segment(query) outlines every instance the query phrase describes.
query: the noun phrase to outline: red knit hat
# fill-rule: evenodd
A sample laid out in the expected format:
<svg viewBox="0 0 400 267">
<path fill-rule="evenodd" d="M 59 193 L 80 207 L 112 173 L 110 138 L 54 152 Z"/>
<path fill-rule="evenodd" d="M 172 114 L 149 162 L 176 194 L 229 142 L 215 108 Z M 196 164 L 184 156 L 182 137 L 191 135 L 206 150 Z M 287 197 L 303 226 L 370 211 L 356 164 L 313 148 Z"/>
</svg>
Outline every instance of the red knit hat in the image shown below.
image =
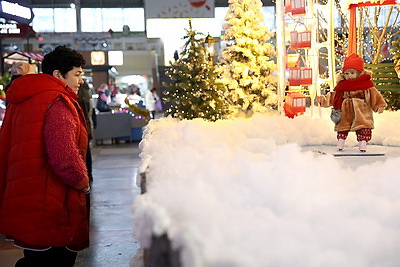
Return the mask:
<svg viewBox="0 0 400 267">
<path fill-rule="evenodd" d="M 357 54 L 354 53 L 352 54 L 346 58 L 345 57 L 344 63 L 342 69 L 342 71 L 344 71 L 348 69 L 354 69 L 360 72 L 364 71 L 364 62 L 362 58 L 357 55 Z"/>
</svg>

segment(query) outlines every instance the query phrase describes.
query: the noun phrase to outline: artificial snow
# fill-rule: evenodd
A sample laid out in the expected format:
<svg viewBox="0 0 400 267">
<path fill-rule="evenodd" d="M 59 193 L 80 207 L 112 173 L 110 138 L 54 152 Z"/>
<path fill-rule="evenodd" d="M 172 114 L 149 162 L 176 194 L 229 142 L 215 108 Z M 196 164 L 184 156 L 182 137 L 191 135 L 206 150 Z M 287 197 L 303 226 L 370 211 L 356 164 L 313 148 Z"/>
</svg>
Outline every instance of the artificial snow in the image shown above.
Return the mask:
<svg viewBox="0 0 400 267">
<path fill-rule="evenodd" d="M 349 159 L 320 154 L 316 150 L 334 150 L 336 143 L 336 135 L 329 117 L 329 109 L 323 109 L 321 117 L 307 110 L 307 114 L 290 119 L 283 116 L 255 115 L 251 118 L 208 122 L 199 119 L 188 121 L 165 118 L 154 120 L 146 127 L 144 137 L 140 144 L 142 161 L 139 172 L 146 172 L 148 192 L 135 198 L 133 210 L 135 233 L 140 243 L 145 247 L 150 246 L 151 235 L 168 234 L 174 248 L 180 251 L 182 267 L 259 267 L 263 266 L 286 267 L 341 267 L 345 266 L 360 267 L 372 266 L 387 267 L 399 266 L 400 259 L 400 177 L 398 168 L 400 164 L 400 112 L 386 112 L 374 115 L 375 127 L 369 147 L 386 153 L 386 157 L 360 157 Z M 350 132 L 344 151 L 354 151 L 358 150 L 355 134 Z"/>
</svg>

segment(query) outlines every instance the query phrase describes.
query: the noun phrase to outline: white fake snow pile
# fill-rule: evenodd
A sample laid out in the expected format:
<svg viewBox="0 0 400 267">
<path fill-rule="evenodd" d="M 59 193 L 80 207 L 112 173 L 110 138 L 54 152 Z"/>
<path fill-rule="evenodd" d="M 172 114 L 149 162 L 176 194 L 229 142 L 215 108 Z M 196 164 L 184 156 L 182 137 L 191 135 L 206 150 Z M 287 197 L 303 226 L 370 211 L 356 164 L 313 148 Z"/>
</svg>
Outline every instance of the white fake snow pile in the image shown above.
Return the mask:
<svg viewBox="0 0 400 267">
<path fill-rule="evenodd" d="M 151 122 L 140 145 L 142 161 L 140 172 L 144 172 L 148 167 L 148 192 L 135 199 L 133 210 L 136 237 L 144 247 L 149 247 L 151 235 L 167 233 L 176 249 L 180 249 L 182 265 L 186 267 L 215 266 L 222 267 L 259 267 L 263 266 L 284 267 L 341 267 L 345 266 L 360 267 L 376 266 L 383 267 L 400 266 L 400 158 L 388 158 L 383 162 L 365 165 L 355 169 L 342 167 L 334 157 L 318 155 L 310 151 L 304 152 L 300 146 L 315 145 L 336 145 L 336 137 L 328 109 L 324 109 L 322 118 L 314 117 L 308 114 L 291 119 L 281 116 L 256 115 L 249 119 L 232 120 L 213 123 L 200 120 L 180 121 L 170 118 L 157 119 Z M 385 112 L 379 115 L 375 114 L 375 128 L 371 144 L 390 146 L 400 146 L 400 112 Z M 356 144 L 354 132 L 348 136 L 348 143 Z"/>
</svg>

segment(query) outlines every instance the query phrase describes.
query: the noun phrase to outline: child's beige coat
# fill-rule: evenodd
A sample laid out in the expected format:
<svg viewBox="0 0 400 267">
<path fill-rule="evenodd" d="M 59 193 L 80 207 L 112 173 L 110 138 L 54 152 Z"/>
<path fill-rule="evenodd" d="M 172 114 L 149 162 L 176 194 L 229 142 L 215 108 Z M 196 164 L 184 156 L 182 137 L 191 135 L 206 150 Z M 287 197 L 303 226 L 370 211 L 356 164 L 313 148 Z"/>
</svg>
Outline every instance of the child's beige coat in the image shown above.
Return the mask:
<svg viewBox="0 0 400 267">
<path fill-rule="evenodd" d="M 344 98 L 341 109 L 342 111 L 340 122 L 335 127 L 335 131 L 354 131 L 365 128 L 373 129 L 374 127 L 373 112 L 382 112 L 387 105 L 379 91 L 374 86 L 365 90 L 361 90 L 344 92 Z M 332 106 L 335 94 L 335 92 L 333 91 L 323 96 L 319 96 L 317 100 L 321 105 L 323 107 L 328 107 Z M 345 79 L 341 72 L 337 77 L 338 82 Z M 372 74 L 368 71 L 365 71 L 360 74 Z"/>
</svg>

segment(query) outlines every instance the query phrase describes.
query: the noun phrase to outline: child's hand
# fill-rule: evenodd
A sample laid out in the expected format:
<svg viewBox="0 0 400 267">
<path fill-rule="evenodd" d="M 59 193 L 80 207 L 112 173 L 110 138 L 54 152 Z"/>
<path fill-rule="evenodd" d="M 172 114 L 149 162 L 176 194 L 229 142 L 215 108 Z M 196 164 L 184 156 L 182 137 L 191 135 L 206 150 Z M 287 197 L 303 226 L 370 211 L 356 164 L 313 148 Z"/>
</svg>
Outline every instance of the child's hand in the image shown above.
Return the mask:
<svg viewBox="0 0 400 267">
<path fill-rule="evenodd" d="M 377 113 L 381 114 L 382 112 L 383 114 L 384 108 L 385 107 L 380 107 L 379 109 L 378 107 Z"/>
<path fill-rule="evenodd" d="M 321 104 L 322 100 L 323 97 L 321 96 L 316 96 L 315 101 L 316 103 Z"/>
</svg>

